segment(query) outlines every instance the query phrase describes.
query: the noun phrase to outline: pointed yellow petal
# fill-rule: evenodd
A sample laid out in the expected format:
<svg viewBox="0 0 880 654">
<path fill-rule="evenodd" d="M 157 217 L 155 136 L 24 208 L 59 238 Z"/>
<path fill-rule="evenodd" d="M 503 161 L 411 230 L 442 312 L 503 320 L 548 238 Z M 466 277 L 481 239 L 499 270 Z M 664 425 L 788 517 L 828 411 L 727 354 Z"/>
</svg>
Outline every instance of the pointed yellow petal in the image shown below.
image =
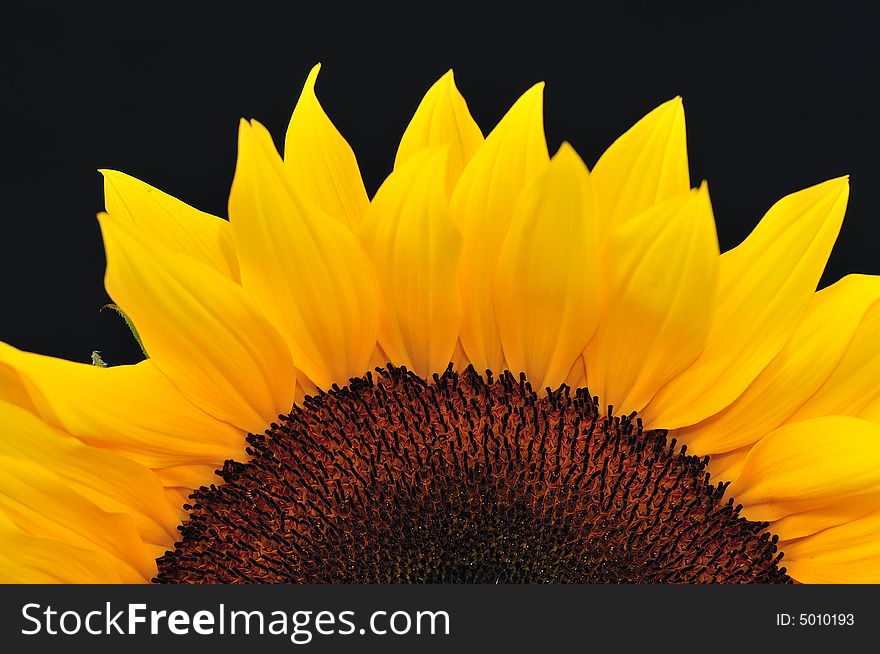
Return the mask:
<svg viewBox="0 0 880 654">
<path fill-rule="evenodd" d="M 217 481 L 216 471 L 222 467 L 222 462 L 215 464 L 191 464 L 158 468 L 153 471 L 165 487 L 166 493 L 177 488 L 186 489 L 184 497 L 188 496 L 192 490 Z M 240 461 L 246 460 L 246 456 L 240 455 L 233 457 L 228 457 Z M 174 506 L 181 506 L 180 502 Z"/>
<path fill-rule="evenodd" d="M 465 370 L 471 363 L 466 355 L 459 339 L 456 344 L 452 359 L 453 366 L 455 370 Z"/>
<path fill-rule="evenodd" d="M 334 383 L 346 383 L 353 376 L 361 376 L 367 368 L 378 332 L 378 298 L 375 279 L 366 256 L 350 230 L 326 217 L 322 211 L 299 196 L 284 178 L 280 160 L 267 132 L 260 124 L 243 123 L 240 130 L 239 157 L 230 197 L 230 215 L 240 260 L 243 285 L 287 341 L 298 369 L 320 387 L 327 389 Z"/>
<path fill-rule="evenodd" d="M 586 374 L 585 361 L 583 355 L 576 358 L 565 380 L 565 384 L 574 389 L 585 387 L 587 387 L 587 379 Z"/>
<path fill-rule="evenodd" d="M 305 196 L 328 214 L 353 230 L 357 228 L 369 204 L 354 152 L 326 115 L 315 94 L 314 87 L 320 67 L 320 63 L 312 68 L 292 115 L 285 138 L 284 157 L 284 168 L 297 192 Z"/>
<path fill-rule="evenodd" d="M 652 427 L 672 429 L 694 424 L 718 412 L 733 402 L 781 350 L 797 326 L 814 292 L 841 225 L 848 195 L 848 179 L 838 178 L 785 197 L 775 204 L 748 238 L 737 247 L 721 256 L 718 298 L 706 347 L 698 359 L 657 394 L 644 412 L 644 422 Z"/>
<path fill-rule="evenodd" d="M 504 369 L 504 359 L 493 306 L 493 282 L 499 254 L 517 201 L 522 189 L 543 171 L 549 160 L 543 128 L 542 82 L 529 89 L 513 106 L 490 134 L 468 163 L 455 188 L 451 201 L 451 216 L 464 239 L 459 277 L 464 310 L 461 340 L 468 357 L 478 370 L 491 369 L 496 371 Z"/>
<path fill-rule="evenodd" d="M 0 485 L 0 511 L 22 531 L 34 536 L 60 541 L 76 547 L 107 553 L 119 562 L 120 568 L 127 564 L 143 578 L 152 578 L 156 568 L 151 552 L 138 535 L 134 522 L 128 515 L 103 511 L 67 486 L 63 479 L 33 466 L 20 467 L 4 459 L 0 459 L 4 472 Z"/>
<path fill-rule="evenodd" d="M 19 373 L 15 368 L 4 361 L 2 355 L 3 349 L 9 347 L 4 343 L 0 342 L 0 401 L 5 401 L 23 408 L 33 413 L 37 412 L 36 406 L 31 398 L 26 386 Z"/>
<path fill-rule="evenodd" d="M 857 331 L 864 332 L 862 325 L 869 308 L 880 305 L 880 276 L 850 275 L 831 286 L 816 293 L 791 339 L 739 398 L 721 412 L 695 425 L 680 430 L 675 434 L 697 455 L 725 452 L 749 445 L 780 425 L 802 404 L 815 393 L 840 362 Z M 880 393 L 880 376 L 871 383 L 856 370 L 842 379 L 855 386 L 861 379 L 865 384 L 865 390 Z M 844 413 L 836 406 L 826 405 L 824 414 Z M 820 415 L 810 408 L 797 420 Z M 878 334 L 879 323 L 867 331 Z M 821 409 L 824 398 L 819 398 L 817 408 Z M 880 348 L 875 346 L 879 359 Z"/>
<path fill-rule="evenodd" d="M 771 521 L 770 530 L 784 540 L 811 532 L 807 525 L 799 524 L 797 534 L 783 528 L 782 519 L 805 512 L 816 511 L 821 520 L 814 525 L 816 530 L 832 526 L 828 520 L 829 514 L 835 516 L 838 524 L 867 513 L 865 502 L 873 502 L 875 508 L 880 508 L 880 425 L 854 417 L 831 416 L 785 425 L 767 435 L 753 446 L 744 463 L 741 473 L 728 488 L 727 495 L 743 505 L 743 515 L 753 521 Z"/>
<path fill-rule="evenodd" d="M 782 540 L 789 540 L 805 537 L 819 532 L 860 518 L 880 508 L 880 498 L 876 492 L 849 498 L 845 501 L 835 501 L 797 513 L 791 514 L 772 522 L 772 531 Z"/>
<path fill-rule="evenodd" d="M 24 379 L 43 419 L 90 444 L 119 452 L 151 468 L 190 464 L 208 464 L 215 468 L 227 458 L 242 458 L 246 432 L 212 417 L 186 400 L 150 359 L 134 365 L 103 368 L 25 352 L 0 344 L 0 367 L 7 364 Z M 211 480 L 210 475 L 197 485 Z"/>
<path fill-rule="evenodd" d="M 141 537 L 146 542 L 167 546 L 173 543 L 177 524 L 182 516 L 166 503 L 161 485 L 155 475 L 146 468 L 107 450 L 86 446 L 74 437 L 51 428 L 34 415 L 8 403 L 0 402 L 0 422 L 4 432 L 12 436 L 0 440 L 0 459 L 14 464 L 19 470 L 32 467 L 45 469 L 63 479 L 70 488 L 105 511 L 128 514 L 134 521 Z"/>
<path fill-rule="evenodd" d="M 235 281 L 239 280 L 238 265 L 229 224 L 225 220 L 198 210 L 168 195 L 133 177 L 117 171 L 101 170 L 105 184 L 105 203 L 107 212 L 116 218 L 129 220 L 138 232 L 143 232 L 159 240 L 171 250 L 187 254 L 212 267 L 225 276 Z"/>
<path fill-rule="evenodd" d="M 424 151 L 396 168 L 379 190 L 366 215 L 360 231 L 361 241 L 373 263 L 379 282 L 383 305 L 380 323 L 379 342 L 389 359 L 397 365 L 404 365 L 423 377 L 443 371 L 451 360 L 461 324 L 461 311 L 456 275 L 462 239 L 450 221 L 445 186 L 448 147 Z"/>
<path fill-rule="evenodd" d="M 423 150 L 445 145 L 449 145 L 447 180 L 447 189 L 451 192 L 465 166 L 483 142 L 482 132 L 472 117 L 465 101 L 455 84 L 451 69 L 433 85 L 425 95 L 403 135 L 395 158 L 395 169 Z"/>
<path fill-rule="evenodd" d="M 751 449 L 751 445 L 739 449 L 725 453 L 711 455 L 708 466 L 712 479 L 713 484 L 719 481 L 730 481 L 739 476 L 748 454 Z"/>
<path fill-rule="evenodd" d="M 880 396 L 880 306 L 874 305 L 866 312 L 837 364 L 814 394 L 791 415 L 789 421 L 798 421 L 825 415 L 861 415 L 867 418 L 877 420 L 876 406 Z"/>
<path fill-rule="evenodd" d="M 0 584 L 42 584 L 46 583 L 89 584 L 145 583 L 150 580 L 130 566 L 103 551 L 88 550 L 59 541 L 31 536 L 22 532 L 0 514 Z"/>
<path fill-rule="evenodd" d="M 599 282 L 597 231 L 595 198 L 587 169 L 570 145 L 564 143 L 551 163 L 523 194 L 516 208 L 499 256 L 495 278 L 494 301 L 496 319 L 507 365 L 515 375 L 523 371 L 536 389 L 557 388 L 562 384 L 592 335 L 598 322 L 601 300 Z"/>
<path fill-rule="evenodd" d="M 876 511 L 868 516 L 827 529 L 808 537 L 782 544 L 784 555 L 783 563 L 792 577 L 802 583 L 850 584 L 855 583 L 880 583 L 880 511 Z"/>
<path fill-rule="evenodd" d="M 108 262 L 105 283 L 109 294 L 133 320 L 154 363 L 187 399 L 214 417 L 248 431 L 260 433 L 280 413 L 290 411 L 295 385 L 295 374 L 288 350 L 280 336 L 254 306 L 241 287 L 191 257 L 173 252 L 143 235 L 134 236 L 122 223 L 104 215 L 101 222 Z"/>
<path fill-rule="evenodd" d="M 105 552 L 130 565 L 147 578 L 152 575 L 156 565 L 145 542 L 161 540 L 166 547 L 173 542 L 173 536 L 160 526 L 157 533 L 156 521 L 165 522 L 173 529 L 176 520 L 160 514 L 164 511 L 171 512 L 157 479 L 145 469 L 119 456 L 80 444 L 76 439 L 51 428 L 32 414 L 7 403 L 0 403 L 0 422 L 4 434 L 15 435 L 2 440 L 0 454 L 0 512 L 21 531 L 34 536 L 58 540 L 78 547 Z"/>
<path fill-rule="evenodd" d="M 606 244 L 605 256 L 607 305 L 598 331 L 585 353 L 588 382 L 591 393 L 598 396 L 602 406 L 613 405 L 619 415 L 641 410 L 663 385 L 693 362 L 704 348 L 709 331 L 716 289 L 719 251 L 709 194 L 704 184 L 702 188 L 656 205 L 612 232 Z"/>
<path fill-rule="evenodd" d="M 596 163 L 592 175 L 601 213 L 600 228 L 602 232 L 616 228 L 654 204 L 679 196 L 690 189 L 685 120 L 681 98 L 677 97 L 659 106 L 643 118 L 614 142 Z"/>
</svg>

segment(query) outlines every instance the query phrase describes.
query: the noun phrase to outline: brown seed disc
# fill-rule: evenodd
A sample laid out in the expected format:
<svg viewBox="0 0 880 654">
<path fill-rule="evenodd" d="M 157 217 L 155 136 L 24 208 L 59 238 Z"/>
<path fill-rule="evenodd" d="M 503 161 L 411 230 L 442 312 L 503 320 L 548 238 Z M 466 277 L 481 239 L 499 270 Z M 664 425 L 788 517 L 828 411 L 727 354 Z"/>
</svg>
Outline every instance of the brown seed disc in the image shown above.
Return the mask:
<svg viewBox="0 0 880 654">
<path fill-rule="evenodd" d="M 261 435 L 248 436 L 250 462 L 227 462 L 219 473 L 225 483 L 195 491 L 177 548 L 160 558 L 156 581 L 170 583 L 272 582 L 439 583 L 650 583 L 667 582 L 790 583 L 766 524 L 742 518 L 732 499 L 723 499 L 725 485 L 710 485 L 705 458 L 691 457 L 662 431 L 643 431 L 639 419 L 602 412 L 584 388 L 572 394 L 566 386 L 539 398 L 523 377 L 480 375 L 471 368 L 460 374 L 451 369 L 427 383 L 404 369 L 390 366 L 304 402 Z"/>
</svg>

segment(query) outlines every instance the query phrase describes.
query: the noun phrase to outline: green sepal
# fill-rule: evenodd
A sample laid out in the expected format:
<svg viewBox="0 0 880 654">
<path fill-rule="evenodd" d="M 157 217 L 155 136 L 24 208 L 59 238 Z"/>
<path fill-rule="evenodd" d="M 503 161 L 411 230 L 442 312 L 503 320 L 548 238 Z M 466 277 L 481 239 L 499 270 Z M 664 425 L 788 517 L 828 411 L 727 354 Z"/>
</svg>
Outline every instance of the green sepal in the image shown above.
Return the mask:
<svg viewBox="0 0 880 654">
<path fill-rule="evenodd" d="M 146 358 L 150 358 L 146 350 L 135 326 L 127 314 L 117 305 L 111 303 L 103 306 L 101 310 L 110 309 L 117 313 L 125 322 L 132 334 L 143 354 Z"/>
</svg>

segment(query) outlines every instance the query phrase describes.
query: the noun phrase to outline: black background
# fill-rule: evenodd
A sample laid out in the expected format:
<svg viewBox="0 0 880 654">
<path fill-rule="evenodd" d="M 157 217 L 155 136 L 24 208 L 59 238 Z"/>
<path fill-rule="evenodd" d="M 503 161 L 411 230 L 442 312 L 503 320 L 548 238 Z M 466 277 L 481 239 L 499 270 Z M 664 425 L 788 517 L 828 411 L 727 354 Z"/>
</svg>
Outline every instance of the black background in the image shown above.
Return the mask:
<svg viewBox="0 0 880 654">
<path fill-rule="evenodd" d="M 878 34 L 875 20 L 855 3 L 571 3 L 533 2 L 526 5 L 384 3 L 376 6 L 291 1 L 268 4 L 243 0 L 232 6 L 217 2 L 28 4 L 2 16 L 2 149 L 0 153 L 0 339 L 22 348 L 85 361 L 98 348 L 112 364 L 135 360 L 138 353 L 120 319 L 98 309 L 107 301 L 102 284 L 104 258 L 95 213 L 103 207 L 99 167 L 121 169 L 203 209 L 223 216 L 234 165 L 238 117 L 258 117 L 280 141 L 306 73 L 316 60 L 324 63 L 317 90 L 324 106 L 357 153 L 368 191 L 372 194 L 391 167 L 397 141 L 425 89 L 451 66 L 477 121 L 486 133 L 518 95 L 535 81 L 546 79 L 546 127 L 552 152 L 564 138 L 592 165 L 605 147 L 640 116 L 677 93 L 685 97 L 693 183 L 708 178 L 723 250 L 738 243 L 777 197 L 825 179 L 850 172 L 853 185 L 847 221 L 823 280 L 825 285 L 850 272 L 879 273 L 877 211 L 880 206 L 877 89 Z"/>
</svg>

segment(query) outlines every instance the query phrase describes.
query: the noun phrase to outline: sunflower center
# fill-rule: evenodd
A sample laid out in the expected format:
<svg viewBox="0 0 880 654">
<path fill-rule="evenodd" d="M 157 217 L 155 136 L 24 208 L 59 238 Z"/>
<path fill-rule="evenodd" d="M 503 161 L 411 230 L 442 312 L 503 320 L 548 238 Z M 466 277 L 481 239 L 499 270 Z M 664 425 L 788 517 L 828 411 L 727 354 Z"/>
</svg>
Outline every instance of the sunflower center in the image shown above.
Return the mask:
<svg viewBox="0 0 880 654">
<path fill-rule="evenodd" d="M 710 485 L 705 459 L 690 456 L 662 431 L 644 431 L 635 416 L 618 417 L 603 412 L 583 388 L 572 394 L 567 386 L 540 398 L 524 378 L 481 376 L 471 368 L 460 374 L 451 370 L 427 383 L 404 369 L 389 367 L 310 399 L 262 435 L 249 435 L 249 463 L 227 462 L 219 473 L 225 484 L 195 491 L 177 548 L 158 559 L 158 582 L 540 583 L 545 582 L 789 582 L 766 524 L 742 519 L 732 499 L 723 500 L 725 485 Z"/>
</svg>

